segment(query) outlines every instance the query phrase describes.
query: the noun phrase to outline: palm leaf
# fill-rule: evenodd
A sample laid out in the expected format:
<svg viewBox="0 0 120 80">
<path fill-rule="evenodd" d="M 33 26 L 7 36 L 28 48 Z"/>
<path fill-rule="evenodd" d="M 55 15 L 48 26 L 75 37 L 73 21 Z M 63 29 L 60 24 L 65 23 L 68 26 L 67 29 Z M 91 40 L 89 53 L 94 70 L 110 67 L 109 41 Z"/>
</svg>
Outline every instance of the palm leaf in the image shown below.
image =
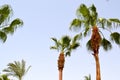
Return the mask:
<svg viewBox="0 0 120 80">
<path fill-rule="evenodd" d="M 85 4 L 81 4 L 79 8 L 77 10 L 77 14 L 82 16 L 87 19 L 90 13 L 88 9 Z"/>
<path fill-rule="evenodd" d="M 75 49 L 80 46 L 80 44 L 76 42 L 77 43 L 72 44 L 70 48 L 73 49 Z"/>
<path fill-rule="evenodd" d="M 17 18 L 18 19 L 14 19 L 11 23 L 10 26 L 3 28 L 2 30 L 7 33 L 13 34 L 15 30 L 19 27 L 23 25 L 23 21 Z"/>
<path fill-rule="evenodd" d="M 55 45 L 50 47 L 50 49 L 54 49 L 58 50 L 59 48 L 58 49 L 59 45 L 58 42 L 56 38 L 51 38 L 55 43 Z"/>
<path fill-rule="evenodd" d="M 110 42 L 111 41 L 106 40 L 108 39 L 103 38 L 101 44 L 101 45 L 105 51 L 106 51 L 112 48 L 112 46 Z"/>
<path fill-rule="evenodd" d="M 68 47 L 70 44 L 71 38 L 68 36 L 63 36 L 61 39 L 61 43 L 62 43 L 64 47 Z"/>
<path fill-rule="evenodd" d="M 12 12 L 12 10 L 10 6 L 11 5 L 5 5 L 7 4 L 3 5 L 4 6 L 0 7 L 0 25 L 4 23 L 6 20 L 7 22 Z"/>
<path fill-rule="evenodd" d="M 111 40 L 115 41 L 116 44 L 120 45 L 120 33 L 116 32 L 112 33 L 111 33 L 110 37 L 111 35 Z"/>
<path fill-rule="evenodd" d="M 89 39 L 86 45 L 87 49 L 92 51 L 91 43 L 91 39 L 90 41 Z"/>
<path fill-rule="evenodd" d="M 72 29 L 78 30 L 76 29 L 80 28 L 82 23 L 80 19 L 73 19 L 73 21 L 71 23 L 70 30 Z M 73 28 L 73 27 L 74 27 L 75 28 Z"/>
<path fill-rule="evenodd" d="M 71 56 L 71 52 L 69 51 L 65 53 L 66 58 L 67 56 Z"/>
<path fill-rule="evenodd" d="M 7 38 L 6 32 L 5 34 L 3 31 L 0 31 L 0 40 L 3 42 L 5 42 Z"/>
</svg>

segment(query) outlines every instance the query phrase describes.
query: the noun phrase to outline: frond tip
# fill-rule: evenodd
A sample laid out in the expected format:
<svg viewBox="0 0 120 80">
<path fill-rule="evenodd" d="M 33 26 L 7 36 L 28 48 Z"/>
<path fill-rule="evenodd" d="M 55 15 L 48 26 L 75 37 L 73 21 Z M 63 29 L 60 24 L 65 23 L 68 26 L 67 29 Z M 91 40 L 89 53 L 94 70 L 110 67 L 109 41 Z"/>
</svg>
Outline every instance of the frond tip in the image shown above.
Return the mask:
<svg viewBox="0 0 120 80">
<path fill-rule="evenodd" d="M 116 32 L 113 33 L 109 36 L 111 36 L 111 40 L 114 41 L 115 41 L 116 44 L 120 45 L 120 33 Z"/>
<path fill-rule="evenodd" d="M 101 45 L 105 51 L 106 51 L 112 48 L 111 42 L 104 38 L 103 37 L 101 44 Z"/>
</svg>

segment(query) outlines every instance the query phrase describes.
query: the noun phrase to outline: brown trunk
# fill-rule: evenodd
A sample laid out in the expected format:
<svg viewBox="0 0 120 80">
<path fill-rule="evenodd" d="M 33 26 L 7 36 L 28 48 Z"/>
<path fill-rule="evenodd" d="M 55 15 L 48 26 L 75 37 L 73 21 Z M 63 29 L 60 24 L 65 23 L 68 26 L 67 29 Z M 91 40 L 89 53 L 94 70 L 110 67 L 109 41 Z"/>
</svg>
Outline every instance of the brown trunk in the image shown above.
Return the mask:
<svg viewBox="0 0 120 80">
<path fill-rule="evenodd" d="M 58 60 L 58 64 L 59 76 L 59 80 L 62 80 L 62 73 L 64 66 L 65 59 L 64 54 L 64 53 L 60 53 Z"/>
<path fill-rule="evenodd" d="M 62 70 L 59 70 L 59 80 L 62 80 Z"/>
<path fill-rule="evenodd" d="M 94 53 L 93 55 L 95 59 L 96 65 L 96 80 L 101 80 L 100 70 L 100 66 L 98 53 Z"/>
</svg>

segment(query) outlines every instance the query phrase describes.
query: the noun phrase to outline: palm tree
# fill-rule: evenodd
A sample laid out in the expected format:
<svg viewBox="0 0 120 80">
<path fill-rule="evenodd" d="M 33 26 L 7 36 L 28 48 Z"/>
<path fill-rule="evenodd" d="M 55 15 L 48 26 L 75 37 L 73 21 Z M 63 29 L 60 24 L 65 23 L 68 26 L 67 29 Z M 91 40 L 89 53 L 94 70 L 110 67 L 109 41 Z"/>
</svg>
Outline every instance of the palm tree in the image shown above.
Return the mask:
<svg viewBox="0 0 120 80">
<path fill-rule="evenodd" d="M 85 4 L 81 4 L 79 8 L 78 8 L 76 12 L 77 12 L 77 18 L 73 19 L 72 24 L 71 22 L 70 30 L 76 30 L 76 29 L 78 30 L 79 28 L 80 32 L 79 34 L 82 35 L 82 38 L 87 36 L 90 32 L 92 32 L 90 40 L 88 40 L 87 44 L 87 48 L 92 51 L 93 51 L 93 54 L 92 55 L 94 56 L 96 64 L 96 80 L 101 80 L 100 69 L 99 54 L 98 56 L 99 52 L 99 49 L 101 45 L 105 51 L 106 49 L 106 51 L 112 48 L 112 46 L 111 41 L 113 41 L 117 44 L 120 45 L 120 33 L 116 32 L 112 32 L 111 29 L 114 28 L 118 28 L 118 27 L 120 24 L 120 20 L 115 18 L 106 19 L 104 18 L 98 18 L 98 14 L 95 6 L 93 5 L 89 7 L 88 8 Z M 110 40 L 107 39 L 101 30 L 104 30 L 102 31 L 106 30 L 106 31 L 110 32 L 110 34 L 111 40 Z"/>
<path fill-rule="evenodd" d="M 10 80 L 6 74 L 2 74 L 4 75 L 0 75 L 0 80 Z"/>
<path fill-rule="evenodd" d="M 84 80 L 91 80 L 91 75 L 83 77 L 86 79 Z"/>
<path fill-rule="evenodd" d="M 21 62 L 17 61 L 14 61 L 14 63 L 9 63 L 7 66 L 9 67 L 5 69 L 2 71 L 6 72 L 7 75 L 10 76 L 16 77 L 20 80 L 22 80 L 23 76 L 27 73 L 31 66 L 29 66 L 26 70 L 26 63 L 23 59 Z"/>
<path fill-rule="evenodd" d="M 7 38 L 8 33 L 9 34 L 13 34 L 17 28 L 23 25 L 23 21 L 21 19 L 17 18 L 10 22 L 9 21 L 12 15 L 12 11 L 13 13 L 11 6 L 10 5 L 6 5 L 6 4 L 0 7 L 0 40 L 3 42 L 5 42 Z"/>
<path fill-rule="evenodd" d="M 65 57 L 66 56 L 70 56 L 71 55 L 71 51 L 75 49 L 79 46 L 79 43 L 77 42 L 79 38 L 79 35 L 77 35 L 73 37 L 75 38 L 72 39 L 68 36 L 64 36 L 59 40 L 58 40 L 55 38 L 51 38 L 55 43 L 55 45 L 50 47 L 50 49 L 54 49 L 60 51 L 59 57 L 58 60 L 58 64 L 59 76 L 59 80 L 62 80 L 62 72 L 64 67 Z"/>
</svg>

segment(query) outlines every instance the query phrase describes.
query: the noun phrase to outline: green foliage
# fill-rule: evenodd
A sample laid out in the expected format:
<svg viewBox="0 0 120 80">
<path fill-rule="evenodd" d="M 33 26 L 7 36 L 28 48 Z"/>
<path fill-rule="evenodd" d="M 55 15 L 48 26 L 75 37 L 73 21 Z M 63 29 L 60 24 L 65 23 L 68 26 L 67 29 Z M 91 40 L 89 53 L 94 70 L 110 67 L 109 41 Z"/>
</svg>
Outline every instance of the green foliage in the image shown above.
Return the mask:
<svg viewBox="0 0 120 80">
<path fill-rule="evenodd" d="M 88 40 L 87 44 L 86 45 L 87 49 L 92 51 L 91 40 Z"/>
<path fill-rule="evenodd" d="M 26 63 L 23 59 L 20 63 L 19 61 L 14 61 L 14 63 L 9 63 L 7 66 L 9 67 L 5 69 L 2 71 L 6 72 L 7 75 L 10 76 L 16 77 L 20 80 L 22 80 L 22 77 L 27 73 L 31 66 L 29 66 L 26 70 Z"/>
<path fill-rule="evenodd" d="M 0 74 L 0 80 L 10 80 L 6 74 L 2 74 L 1 76 Z"/>
<path fill-rule="evenodd" d="M 106 30 L 110 32 L 111 34 L 111 31 L 112 33 L 111 28 L 115 28 L 116 26 L 116 28 L 120 26 L 120 20 L 116 18 L 108 18 L 110 19 L 103 18 L 99 18 L 98 15 L 97 10 L 94 4 L 93 4 L 89 7 L 88 8 L 85 4 L 81 4 L 76 11 L 77 14 L 77 18 L 74 19 L 71 24 L 70 29 L 70 30 L 76 28 L 76 27 L 80 29 L 81 32 L 80 33 L 85 35 L 81 35 L 84 36 L 80 38 L 86 37 L 90 32 L 91 32 L 93 27 L 96 26 L 99 28 L 103 28 L 101 29 Z M 106 39 L 103 34 L 102 31 L 98 30 L 101 32 L 103 40 L 102 38 L 101 47 L 102 45 L 103 49 L 108 50 L 112 48 L 111 42 Z M 116 44 L 120 45 L 120 33 L 114 32 L 110 35 L 111 38 Z M 86 45 L 89 51 L 90 49 L 91 51 L 91 47 L 90 40 L 89 40 Z"/>
<path fill-rule="evenodd" d="M 84 80 L 91 80 L 91 75 L 83 77 L 86 79 Z"/>
<path fill-rule="evenodd" d="M 2 31 L 0 31 L 0 41 L 1 39 L 4 43 L 6 41 L 7 37 L 7 35 Z"/>
<path fill-rule="evenodd" d="M 79 35 L 74 36 L 74 37 L 72 40 L 69 36 L 65 35 L 67 36 L 63 36 L 60 40 L 58 40 L 55 38 L 51 38 L 55 43 L 55 45 L 50 47 L 50 49 L 54 49 L 60 51 L 60 52 L 64 52 L 66 56 L 70 56 L 71 55 L 71 51 L 77 48 L 79 45 L 78 41 L 80 37 Z"/>
<path fill-rule="evenodd" d="M 113 40 L 116 44 L 120 45 L 120 33 L 116 32 L 112 33 L 111 33 L 110 37 L 111 35 L 111 40 Z"/>
<path fill-rule="evenodd" d="M 17 18 L 15 19 L 11 22 L 9 22 L 12 12 L 13 12 L 11 6 L 6 4 L 0 7 L 0 40 L 3 42 L 5 42 L 7 38 L 8 33 L 9 34 L 13 34 L 17 28 L 23 25 L 23 21 L 21 19 Z"/>
<path fill-rule="evenodd" d="M 103 37 L 101 44 L 101 45 L 103 48 L 103 49 L 107 51 L 108 50 L 112 48 L 111 42 L 104 38 Z"/>
<path fill-rule="evenodd" d="M 6 5 L 1 6 L 0 9 L 0 25 L 4 23 L 4 22 L 9 20 L 11 13 L 12 15 L 12 10 L 10 6 L 11 5 L 4 4 Z"/>
</svg>

